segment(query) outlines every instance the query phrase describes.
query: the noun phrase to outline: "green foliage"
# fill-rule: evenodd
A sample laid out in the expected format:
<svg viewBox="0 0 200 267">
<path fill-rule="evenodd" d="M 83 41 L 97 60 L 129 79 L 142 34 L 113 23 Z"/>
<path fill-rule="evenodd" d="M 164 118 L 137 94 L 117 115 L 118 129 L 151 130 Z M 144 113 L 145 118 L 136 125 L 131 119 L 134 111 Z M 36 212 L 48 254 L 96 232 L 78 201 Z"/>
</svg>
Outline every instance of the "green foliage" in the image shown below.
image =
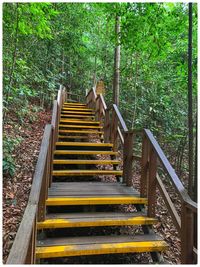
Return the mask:
<svg viewBox="0 0 200 267">
<path fill-rule="evenodd" d="M 41 106 L 50 104 L 57 91 L 59 83 L 64 83 L 69 90 L 85 95 L 85 90 L 91 88 L 95 79 L 104 79 L 106 87 L 106 101 L 110 104 L 112 100 L 112 89 L 114 49 L 116 42 L 115 29 L 115 17 L 117 12 L 121 17 L 121 51 L 120 110 L 129 127 L 138 128 L 150 128 L 159 140 L 166 143 L 175 154 L 187 132 L 187 56 L 188 34 L 188 3 L 130 3 L 126 2 L 120 3 L 43 3 L 3 3 L 3 55 L 4 73 L 3 77 L 4 93 L 4 113 L 11 109 L 18 113 L 18 117 L 22 122 L 27 113 L 27 107 L 30 99 L 36 98 L 40 100 Z M 197 96 L 197 5 L 193 3 L 193 77 L 194 101 Z M 197 106 L 195 102 L 194 109 L 196 114 Z"/>
<path fill-rule="evenodd" d="M 17 146 L 19 145 L 22 140 L 22 138 L 13 138 L 6 136 L 4 136 L 3 141 L 3 174 L 7 176 L 13 177 L 15 172 L 15 161 L 13 156 L 12 153 Z"/>
</svg>

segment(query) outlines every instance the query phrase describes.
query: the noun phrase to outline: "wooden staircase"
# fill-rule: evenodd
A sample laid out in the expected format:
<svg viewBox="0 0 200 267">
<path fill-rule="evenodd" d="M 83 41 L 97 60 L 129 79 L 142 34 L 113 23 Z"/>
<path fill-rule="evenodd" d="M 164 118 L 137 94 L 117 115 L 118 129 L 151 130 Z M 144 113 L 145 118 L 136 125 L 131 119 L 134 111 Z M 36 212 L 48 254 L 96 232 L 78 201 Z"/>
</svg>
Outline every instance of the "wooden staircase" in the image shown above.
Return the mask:
<svg viewBox="0 0 200 267">
<path fill-rule="evenodd" d="M 124 172 L 119 169 L 120 160 L 118 160 L 118 152 L 113 151 L 113 144 L 109 143 L 104 143 L 104 131 L 99 121 L 95 121 L 95 110 L 87 108 L 86 104 L 76 103 L 66 103 L 63 104 L 59 121 L 58 137 L 53 155 L 53 167 L 52 176 L 53 180 L 46 199 L 46 219 L 37 223 L 38 236 L 36 248 L 36 258 L 38 262 L 42 263 L 44 258 L 51 264 L 51 258 L 60 258 L 62 263 L 62 257 L 90 255 L 122 253 L 137 253 L 150 252 L 154 261 L 159 261 L 161 258 L 159 253 L 167 248 L 167 244 L 158 236 L 153 231 L 151 226 L 158 221 L 155 218 L 147 216 L 145 208 L 147 204 L 147 198 L 140 197 L 139 193 L 133 188 L 119 182 Z M 94 235 L 97 228 L 104 233 L 104 228 L 109 234 L 109 228 L 127 226 L 142 226 L 143 233 L 133 235 L 127 234 L 126 235 L 110 234 Z M 118 207 L 122 207 L 127 204 L 134 205 L 136 211 L 132 212 L 121 211 Z M 107 177 L 112 176 L 112 181 L 104 183 L 101 179 L 102 175 Z M 93 235 L 87 235 L 88 226 L 95 231 Z M 65 228 L 72 229 L 71 236 L 64 231 Z M 96 165 L 105 167 L 110 166 L 110 169 L 98 169 Z M 103 155 L 104 159 L 96 159 L 96 155 Z M 85 230 L 83 235 L 79 233 L 80 228 Z M 57 236 L 60 229 L 63 229 L 62 234 Z M 113 177 L 117 177 L 113 183 Z M 108 211 L 105 207 L 109 207 Z"/>
<path fill-rule="evenodd" d="M 43 263 L 47 264 L 76 263 L 82 263 L 83 257 L 89 263 L 104 263 L 107 254 L 110 263 L 116 263 L 115 259 L 125 256 L 127 261 L 131 253 L 144 253 L 150 255 L 154 263 L 163 263 L 161 252 L 167 249 L 172 250 L 153 230 L 153 224 L 157 222 L 155 217 L 157 205 L 157 193 L 158 191 L 178 233 L 181 241 L 181 263 L 186 264 L 197 263 L 197 203 L 193 202 L 151 131 L 147 129 L 135 130 L 129 130 L 116 105 L 107 106 L 102 95 L 97 95 L 94 87 L 89 91 L 86 97 L 86 104 L 78 103 L 71 98 L 77 97 L 79 101 L 84 97 L 68 92 L 61 84 L 56 101 L 54 100 L 51 124 L 46 124 L 28 202 L 8 258 L 6 264 L 26 264 Z M 141 169 L 139 180 L 139 191 L 135 190 L 136 184 L 132 177 L 132 168 L 133 162 L 139 162 Z M 169 193 L 169 189 L 175 191 L 181 204 L 181 216 Z M 168 188 L 158 173 L 159 165 L 173 187 Z M 137 138 L 139 138 L 139 153 L 134 152 Z M 145 254 L 140 256 L 141 264 Z"/>
</svg>

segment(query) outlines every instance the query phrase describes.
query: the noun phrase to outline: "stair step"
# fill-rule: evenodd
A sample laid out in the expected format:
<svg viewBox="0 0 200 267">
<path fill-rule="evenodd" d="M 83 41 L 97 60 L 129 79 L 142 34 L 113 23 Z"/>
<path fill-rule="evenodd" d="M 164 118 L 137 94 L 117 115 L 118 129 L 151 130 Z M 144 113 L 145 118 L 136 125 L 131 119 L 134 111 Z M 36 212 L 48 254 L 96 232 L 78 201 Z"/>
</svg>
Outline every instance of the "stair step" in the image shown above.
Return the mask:
<svg viewBox="0 0 200 267">
<path fill-rule="evenodd" d="M 68 114 L 62 114 L 61 112 L 61 119 L 62 117 L 65 118 L 80 118 L 89 119 L 87 118 L 92 119 L 96 118 L 94 117 L 96 116 L 88 115 L 89 116 L 83 115 L 79 115 L 73 114 L 75 115 L 70 114 L 66 115 Z"/>
<path fill-rule="evenodd" d="M 62 110 L 61 113 L 63 114 L 67 114 L 72 115 L 70 114 L 79 115 L 95 115 L 95 112 L 88 111 L 86 112 L 75 110 L 77 111 L 70 111 Z"/>
<path fill-rule="evenodd" d="M 36 258 L 51 258 L 72 256 L 95 255 L 102 254 L 129 253 L 153 252 L 167 250 L 167 243 L 157 236 L 148 234 L 140 235 L 139 234 L 132 236 L 97 236 L 77 237 L 69 238 L 71 237 L 55 238 L 50 238 L 40 241 L 38 241 L 36 249 Z"/>
<path fill-rule="evenodd" d="M 99 134 L 97 135 L 102 134 L 105 132 L 100 131 L 90 130 L 59 130 L 59 133 L 78 133 L 93 134 Z"/>
<path fill-rule="evenodd" d="M 69 111 L 67 110 L 72 111 L 77 111 L 78 109 L 78 111 L 91 112 L 95 110 L 87 108 L 75 107 L 76 108 L 72 107 L 62 107 L 62 110 L 66 110 Z"/>
<path fill-rule="evenodd" d="M 55 176 L 86 176 L 103 175 L 113 175 L 122 176 L 123 171 L 109 170 L 54 170 L 52 175 Z"/>
<path fill-rule="evenodd" d="M 78 146 L 84 147 L 82 146 L 91 147 L 113 147 L 113 144 L 109 143 L 99 143 L 83 142 L 56 142 L 56 146 L 76 146 L 80 147 Z"/>
<path fill-rule="evenodd" d="M 74 103 L 67 102 L 64 102 L 64 105 L 71 105 L 84 106 L 88 106 L 86 104 L 75 102 L 77 103 L 72 102 Z"/>
<path fill-rule="evenodd" d="M 67 139 L 88 139 L 88 136 L 71 136 L 59 135 L 58 138 Z"/>
<path fill-rule="evenodd" d="M 74 150 L 55 150 L 54 153 L 56 155 L 71 155 L 69 154 L 74 155 L 99 155 L 97 154 L 106 155 L 118 155 L 118 152 L 108 151 L 90 151 Z"/>
<path fill-rule="evenodd" d="M 83 109 L 88 107 L 86 105 L 82 105 L 75 103 L 72 104 L 63 104 L 62 108 L 63 107 L 68 108 L 83 108 Z"/>
<path fill-rule="evenodd" d="M 132 196 L 126 196 L 120 195 L 122 196 L 116 196 L 112 195 L 109 197 L 110 196 L 88 197 L 48 197 L 48 199 L 46 201 L 46 205 L 49 206 L 56 206 L 75 205 L 108 205 L 120 204 L 118 205 L 125 204 L 147 204 L 147 198 L 144 198 Z"/>
<path fill-rule="evenodd" d="M 37 222 L 37 229 L 63 228 L 76 227 L 87 227 L 108 226 L 112 226 L 135 225 L 148 225 L 156 223 L 158 221 L 154 218 L 147 217 L 142 213 L 134 213 L 112 212 L 90 212 L 86 213 L 85 212 L 81 213 L 70 213 L 64 214 L 60 213 L 54 214 L 50 214 L 46 216 L 46 220 L 43 222 Z"/>
<path fill-rule="evenodd" d="M 53 160 L 53 164 L 67 164 L 65 165 L 70 164 L 70 165 L 75 164 L 81 164 L 88 165 L 86 164 L 93 165 L 110 165 L 108 164 L 116 165 L 120 164 L 120 161 L 114 160 Z"/>
<path fill-rule="evenodd" d="M 63 119 L 61 117 L 60 122 L 72 123 L 77 124 L 93 124 L 98 125 L 101 123 L 98 121 L 87 121 L 77 120 Z"/>
<path fill-rule="evenodd" d="M 59 127 L 62 128 L 73 128 L 88 129 L 103 129 L 103 127 L 102 126 L 98 126 L 88 125 L 90 126 L 84 125 L 71 125 L 59 124 Z"/>
</svg>

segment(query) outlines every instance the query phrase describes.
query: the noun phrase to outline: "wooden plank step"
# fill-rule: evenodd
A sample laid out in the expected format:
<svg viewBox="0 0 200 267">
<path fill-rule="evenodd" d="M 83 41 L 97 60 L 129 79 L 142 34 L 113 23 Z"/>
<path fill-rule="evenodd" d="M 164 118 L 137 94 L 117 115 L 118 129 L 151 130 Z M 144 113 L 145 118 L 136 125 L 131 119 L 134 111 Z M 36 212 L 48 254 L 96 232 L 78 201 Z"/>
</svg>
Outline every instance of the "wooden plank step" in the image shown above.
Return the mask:
<svg viewBox="0 0 200 267">
<path fill-rule="evenodd" d="M 122 176 L 123 171 L 109 170 L 54 170 L 52 174 L 54 176 L 86 176 L 103 175 L 113 175 Z"/>
<path fill-rule="evenodd" d="M 94 111 L 93 112 L 95 111 L 93 109 L 85 108 L 78 107 L 72 108 L 74 107 L 67 108 L 69 107 L 63 107 L 62 110 L 64 110 L 69 111 L 67 110 L 71 111 L 75 111 L 79 110 L 78 111 L 90 112 Z"/>
<path fill-rule="evenodd" d="M 145 234 L 144 235 L 124 236 L 93 236 L 69 238 L 51 238 L 40 241 L 38 241 L 36 249 L 36 258 L 51 258 L 62 257 L 75 256 L 92 255 L 105 254 L 128 253 L 137 253 L 163 251 L 167 249 L 167 245 L 165 241 L 155 235 Z"/>
<path fill-rule="evenodd" d="M 71 164 L 69 165 L 75 164 L 94 165 L 107 165 L 111 164 L 112 165 L 116 165 L 120 164 L 120 161 L 116 160 L 53 160 L 53 164 L 61 164 L 65 165 L 66 163 L 66 165 Z"/>
<path fill-rule="evenodd" d="M 98 126 L 88 125 L 90 126 L 86 125 L 71 125 L 59 124 L 59 128 L 73 128 L 88 129 L 103 129 L 103 127 L 102 126 Z"/>
<path fill-rule="evenodd" d="M 107 185 L 99 185 L 98 182 L 92 182 L 92 185 L 87 182 L 81 182 L 81 184 L 77 182 L 73 182 L 72 185 L 70 182 L 66 183 L 60 182 L 55 182 L 57 183 L 52 183 L 52 185 L 48 192 L 49 197 L 79 197 L 100 197 L 104 196 L 105 197 L 118 196 L 120 197 L 121 195 L 125 196 L 136 197 L 140 197 L 140 194 L 135 189 L 128 187 L 124 185 L 117 185 L 117 183 L 113 183 L 113 185 L 105 186 Z"/>
<path fill-rule="evenodd" d="M 109 143 L 99 143 L 83 142 L 56 142 L 56 146 L 79 146 L 83 147 L 81 146 L 94 147 L 113 147 L 113 144 Z"/>
<path fill-rule="evenodd" d="M 132 196 L 122 196 L 124 195 L 118 196 L 111 196 L 88 197 L 48 197 L 48 199 L 46 201 L 46 205 L 49 206 L 53 206 L 82 205 L 109 205 L 120 204 L 118 205 L 125 204 L 147 204 L 148 202 L 147 198 L 144 198 Z"/>
<path fill-rule="evenodd" d="M 92 116 L 93 115 L 94 117 L 95 113 L 96 112 L 92 112 L 88 111 L 90 112 L 76 111 L 67 111 L 61 110 L 61 114 L 73 115 L 71 114 L 76 115 L 83 115 L 87 116 L 85 115 L 89 116 L 88 115 Z"/>
<path fill-rule="evenodd" d="M 67 139 L 88 139 L 88 136 L 77 136 L 75 135 L 73 136 L 59 135 L 58 138 Z"/>
<path fill-rule="evenodd" d="M 101 123 L 98 121 L 87 121 L 77 120 L 63 119 L 61 117 L 60 122 L 70 123 L 79 124 L 93 124 L 98 125 Z"/>
<path fill-rule="evenodd" d="M 66 102 L 62 105 L 67 106 L 74 106 L 87 107 L 87 105 L 85 104 L 76 102 L 75 104 L 75 102 L 71 103 L 70 102 Z"/>
<path fill-rule="evenodd" d="M 76 118 L 89 119 L 87 120 L 92 119 L 96 118 L 94 117 L 96 116 L 88 115 L 89 116 L 83 115 L 79 115 L 73 114 L 75 115 L 70 114 L 66 115 L 68 114 L 62 114 L 61 112 L 61 118 L 69 118 L 67 119 L 72 118 Z"/>
<path fill-rule="evenodd" d="M 87 213 L 73 213 L 61 214 L 63 213 L 55 214 L 51 214 L 47 216 L 45 221 L 37 223 L 37 229 L 63 228 L 76 227 L 88 227 L 109 226 L 113 226 L 136 225 L 148 225 L 156 223 L 157 219 L 144 216 L 144 214 L 138 213 L 109 212 L 98 212 L 94 213 L 94 212 Z"/>
<path fill-rule="evenodd" d="M 118 153 L 119 152 L 107 151 L 90 151 L 74 150 L 55 150 L 54 153 L 56 155 L 116 155 L 117 157 Z"/>
<path fill-rule="evenodd" d="M 59 130 L 59 133 L 73 133 L 84 134 L 82 133 L 87 134 L 101 134 L 105 133 L 101 131 L 89 130 Z"/>
<path fill-rule="evenodd" d="M 67 102 L 63 103 L 63 106 L 67 106 L 71 107 L 76 106 L 77 107 L 81 107 L 86 108 L 84 107 L 88 108 L 87 104 L 85 103 L 80 103 L 76 102 L 70 103 Z"/>
</svg>

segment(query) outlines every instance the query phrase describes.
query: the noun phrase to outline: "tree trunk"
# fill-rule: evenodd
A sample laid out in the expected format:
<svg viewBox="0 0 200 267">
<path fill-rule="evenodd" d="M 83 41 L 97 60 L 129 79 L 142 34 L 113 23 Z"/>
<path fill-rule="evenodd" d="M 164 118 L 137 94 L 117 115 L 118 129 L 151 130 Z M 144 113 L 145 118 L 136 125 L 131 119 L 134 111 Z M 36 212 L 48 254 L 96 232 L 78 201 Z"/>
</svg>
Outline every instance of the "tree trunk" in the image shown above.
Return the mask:
<svg viewBox="0 0 200 267">
<path fill-rule="evenodd" d="M 12 62 L 10 73 L 9 81 L 8 86 L 8 90 L 6 96 L 6 103 L 8 103 L 8 98 L 9 98 L 12 85 L 13 81 L 13 76 L 16 63 L 17 56 L 17 52 L 18 36 L 18 31 L 19 21 L 18 6 L 18 2 L 16 5 L 16 28 L 14 42 L 14 49 L 13 53 Z"/>
<path fill-rule="evenodd" d="M 189 20 L 188 39 L 188 119 L 189 139 L 189 155 L 188 153 L 189 161 L 189 171 L 188 188 L 188 192 L 191 198 L 193 199 L 193 185 L 194 181 L 193 176 L 193 158 L 194 160 L 193 151 L 193 110 L 192 105 L 193 107 L 192 87 L 192 3 L 189 3 Z"/>
<path fill-rule="evenodd" d="M 118 107 L 119 105 L 119 89 L 120 71 L 120 16 L 116 15 L 115 29 L 116 37 L 115 58 L 114 56 L 114 71 L 113 88 L 113 103 L 115 103 Z"/>
</svg>

